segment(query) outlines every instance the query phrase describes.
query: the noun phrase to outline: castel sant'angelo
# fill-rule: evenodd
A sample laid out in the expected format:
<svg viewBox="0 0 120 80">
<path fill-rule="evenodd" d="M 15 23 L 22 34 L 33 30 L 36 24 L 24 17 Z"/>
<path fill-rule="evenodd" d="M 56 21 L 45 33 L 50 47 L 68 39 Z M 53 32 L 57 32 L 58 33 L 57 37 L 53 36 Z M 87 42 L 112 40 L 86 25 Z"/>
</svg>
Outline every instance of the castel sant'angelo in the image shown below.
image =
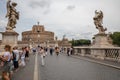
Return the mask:
<svg viewBox="0 0 120 80">
<path fill-rule="evenodd" d="M 33 25 L 32 30 L 22 32 L 22 41 L 18 41 L 18 45 L 20 46 L 24 46 L 22 45 L 26 46 L 32 44 L 30 45 L 35 45 L 35 46 L 39 45 L 44 46 L 48 46 L 49 44 L 49 47 L 61 46 L 62 47 L 70 47 L 71 45 L 68 40 L 69 39 L 65 38 L 61 40 L 57 40 L 55 37 L 55 36 L 54 32 L 48 31 L 46 31 L 44 25 L 40 25 L 39 22 L 37 25 Z M 62 45 L 63 44 L 65 45 Z"/>
<path fill-rule="evenodd" d="M 26 42 L 31 39 L 31 40 L 35 42 L 39 42 L 42 43 L 46 41 L 53 42 L 54 40 L 54 32 L 49 31 L 45 31 L 44 25 L 38 25 L 40 24 L 36 25 L 33 25 L 32 30 L 28 31 L 22 32 L 22 41 L 25 42 Z"/>
</svg>

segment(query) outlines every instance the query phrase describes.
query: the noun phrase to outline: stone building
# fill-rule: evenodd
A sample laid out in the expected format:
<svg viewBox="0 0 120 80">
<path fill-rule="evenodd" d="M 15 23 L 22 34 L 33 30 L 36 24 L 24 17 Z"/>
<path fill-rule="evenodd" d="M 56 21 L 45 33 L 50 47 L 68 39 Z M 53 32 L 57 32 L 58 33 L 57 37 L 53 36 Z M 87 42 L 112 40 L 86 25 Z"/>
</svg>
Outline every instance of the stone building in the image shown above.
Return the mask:
<svg viewBox="0 0 120 80">
<path fill-rule="evenodd" d="M 49 42 L 53 42 L 54 40 L 54 32 L 48 31 L 45 30 L 44 25 L 38 25 L 40 24 L 36 25 L 33 25 L 32 30 L 28 31 L 22 32 L 22 42 L 34 41 L 32 42 L 37 43 L 43 43 L 49 41 Z"/>
<path fill-rule="evenodd" d="M 58 45 L 61 47 L 68 48 L 69 46 L 69 49 L 72 45 L 72 44 L 68 42 L 70 41 L 66 38 L 64 38 L 58 42 Z"/>
<path fill-rule="evenodd" d="M 63 47 L 71 47 L 71 44 L 70 44 L 68 39 L 66 38 L 61 39 L 63 40 L 59 40 L 55 39 L 54 34 L 54 32 L 48 31 L 46 31 L 44 25 L 38 25 L 40 24 L 36 25 L 33 25 L 32 30 L 22 32 L 22 40 L 21 41 L 17 41 L 17 43 L 20 48 L 26 46 L 31 46 L 32 47 L 40 45 L 40 46 L 51 47 L 58 47 L 56 46 Z M 2 45 L 1 46 L 2 40 L 0 40 L 0 48 Z"/>
<path fill-rule="evenodd" d="M 51 47 L 57 47 L 55 46 L 64 47 L 70 47 L 71 45 L 68 40 L 69 39 L 58 40 L 53 38 L 56 38 L 54 36 L 54 32 L 48 31 L 46 31 L 44 25 L 38 25 L 40 24 L 36 25 L 33 25 L 32 29 L 33 30 L 27 31 L 22 32 L 22 41 L 18 41 L 18 45 L 19 47 L 26 46 L 31 46 L 32 47 L 40 45 L 40 46 Z"/>
</svg>

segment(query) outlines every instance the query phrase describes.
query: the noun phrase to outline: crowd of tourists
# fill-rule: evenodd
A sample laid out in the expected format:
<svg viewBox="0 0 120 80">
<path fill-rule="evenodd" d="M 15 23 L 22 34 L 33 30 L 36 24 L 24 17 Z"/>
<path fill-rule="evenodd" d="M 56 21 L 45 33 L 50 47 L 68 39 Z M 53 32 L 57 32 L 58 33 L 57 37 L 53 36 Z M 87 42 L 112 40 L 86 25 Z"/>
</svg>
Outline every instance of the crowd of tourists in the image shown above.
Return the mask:
<svg viewBox="0 0 120 80">
<path fill-rule="evenodd" d="M 17 46 L 16 46 L 11 49 L 11 46 L 9 45 L 5 45 L 3 54 L 0 55 L 0 70 L 1 74 L 0 75 L 2 75 L 1 79 L 2 77 L 2 80 L 12 80 L 13 74 L 13 73 L 18 71 L 20 67 L 25 67 L 26 65 L 26 61 L 30 60 L 29 59 L 29 47 L 23 47 L 23 48 L 19 50 Z"/>
<path fill-rule="evenodd" d="M 56 47 L 43 47 L 37 46 L 39 47 L 34 47 L 33 46 L 32 51 L 34 55 L 38 52 L 39 54 L 42 47 L 44 49 L 44 53 L 47 55 L 49 52 L 51 56 L 52 55 L 55 53 L 57 56 L 61 53 L 65 53 L 69 56 L 73 54 L 73 48 L 72 47 L 68 48 L 64 48 Z"/>
<path fill-rule="evenodd" d="M 61 53 L 65 53 L 69 56 L 73 54 L 73 49 L 71 48 L 67 48 L 53 47 L 45 47 L 40 46 L 36 47 L 33 47 L 32 50 L 33 55 L 37 54 L 37 52 L 39 56 L 40 54 L 41 60 L 41 65 L 44 66 L 45 64 L 45 55 L 46 57 L 48 53 L 52 56 L 54 54 L 58 55 L 57 56 Z"/>
<path fill-rule="evenodd" d="M 49 47 L 44 47 L 40 46 L 34 47 L 30 49 L 29 47 L 24 47 L 20 49 L 19 50 L 17 46 L 16 46 L 11 49 L 11 46 L 9 45 L 5 45 L 3 55 L 1 52 L 0 55 L 0 70 L 1 74 L 0 75 L 2 75 L 2 80 L 12 80 L 13 74 L 15 72 L 19 71 L 20 67 L 24 67 L 26 66 L 26 62 L 29 62 L 29 57 L 31 50 L 34 56 L 35 55 L 37 54 L 40 55 L 41 60 L 39 61 L 41 61 L 41 65 L 44 66 L 45 64 L 45 58 L 48 54 L 48 53 L 52 56 L 54 54 L 58 55 L 57 56 L 61 53 L 66 53 L 69 57 L 73 52 L 72 48 L 63 48 L 55 47 L 51 47 L 47 48 Z"/>
</svg>

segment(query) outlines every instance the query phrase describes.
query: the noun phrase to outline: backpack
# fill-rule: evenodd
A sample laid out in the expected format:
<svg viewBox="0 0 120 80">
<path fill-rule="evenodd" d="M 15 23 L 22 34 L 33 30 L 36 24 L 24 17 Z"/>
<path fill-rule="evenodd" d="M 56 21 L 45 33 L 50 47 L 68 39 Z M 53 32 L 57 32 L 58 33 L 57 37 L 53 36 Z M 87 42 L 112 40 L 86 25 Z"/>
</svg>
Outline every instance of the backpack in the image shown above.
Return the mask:
<svg viewBox="0 0 120 80">
<path fill-rule="evenodd" d="M 12 50 L 13 57 L 13 61 L 17 60 L 16 59 L 16 55 Z"/>
</svg>

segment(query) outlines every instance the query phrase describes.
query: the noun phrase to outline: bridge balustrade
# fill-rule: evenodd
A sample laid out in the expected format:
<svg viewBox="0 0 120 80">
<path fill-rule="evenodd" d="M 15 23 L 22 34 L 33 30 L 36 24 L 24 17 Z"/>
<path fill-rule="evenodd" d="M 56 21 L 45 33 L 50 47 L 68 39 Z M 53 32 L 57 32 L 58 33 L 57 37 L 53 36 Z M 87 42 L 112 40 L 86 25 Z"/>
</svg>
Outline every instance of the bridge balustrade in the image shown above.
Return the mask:
<svg viewBox="0 0 120 80">
<path fill-rule="evenodd" d="M 87 56 L 95 58 L 103 59 L 115 61 L 120 61 L 120 47 L 106 48 L 99 48 L 85 47 L 74 47 L 73 51 L 74 49 L 74 54 L 83 56 Z"/>
</svg>

